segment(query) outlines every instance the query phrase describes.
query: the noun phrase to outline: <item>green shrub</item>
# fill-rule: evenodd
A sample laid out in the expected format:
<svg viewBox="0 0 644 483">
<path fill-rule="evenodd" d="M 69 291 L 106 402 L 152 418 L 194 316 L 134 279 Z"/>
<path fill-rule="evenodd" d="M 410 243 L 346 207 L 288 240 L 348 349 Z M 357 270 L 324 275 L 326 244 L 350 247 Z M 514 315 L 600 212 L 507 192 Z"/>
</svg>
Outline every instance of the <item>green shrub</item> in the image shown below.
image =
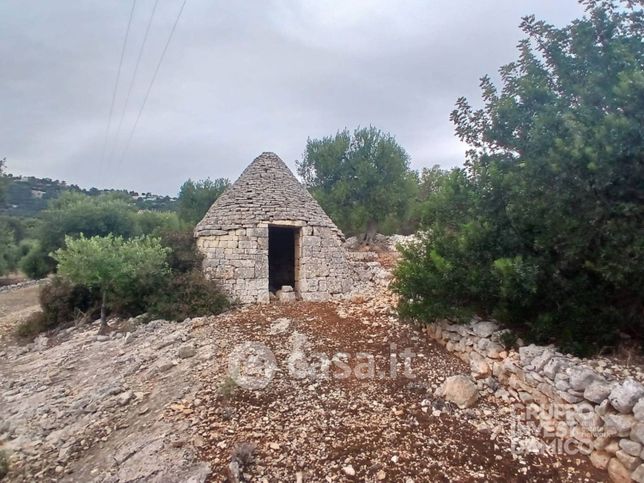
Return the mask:
<svg viewBox="0 0 644 483">
<path fill-rule="evenodd" d="M 162 245 L 170 249 L 167 260 L 170 268 L 174 273 L 186 273 L 196 269 L 200 269 L 202 264 L 203 256 L 197 249 L 193 232 L 191 230 L 165 231 L 160 234 Z"/>
<path fill-rule="evenodd" d="M 218 314 L 228 308 L 229 304 L 228 300 L 216 283 L 206 279 L 200 271 L 195 270 L 185 273 L 175 273 L 161 289 L 149 297 L 147 307 L 151 316 L 171 320 L 182 320 L 188 317 L 194 317 Z"/>
<path fill-rule="evenodd" d="M 39 298 L 41 307 L 48 329 L 73 321 L 83 314 L 96 314 L 99 302 L 99 296 L 97 292 L 83 286 L 73 284 L 59 276 L 55 276 L 41 287 Z"/>
<path fill-rule="evenodd" d="M 19 265 L 20 270 L 31 279 L 39 279 L 43 278 L 54 269 L 55 263 L 42 249 L 39 243 L 33 243 L 26 255 L 21 258 Z"/>
<path fill-rule="evenodd" d="M 459 99 L 452 115 L 458 136 L 471 146 L 465 168 L 441 180 L 424 204 L 421 218 L 427 233 L 417 245 L 405 250 L 396 274 L 401 313 L 423 320 L 449 316 L 464 308 L 495 317 L 535 343 L 557 343 L 561 349 L 584 355 L 615 344 L 621 331 L 641 339 L 644 335 L 644 208 L 641 195 L 644 178 L 642 158 L 642 116 L 644 108 L 644 79 L 641 73 L 643 11 L 626 2 L 585 0 L 587 15 L 560 29 L 526 16 L 521 26 L 528 38 L 520 43 L 519 60 L 501 68 L 501 89 L 486 77 L 482 80 L 483 108 L 474 110 L 465 99 Z"/>
<path fill-rule="evenodd" d="M 58 276 L 50 279 L 40 290 L 39 299 L 41 310 L 33 314 L 18 325 L 16 333 L 19 337 L 32 338 L 39 334 L 76 320 L 82 315 L 95 316 L 98 312 L 99 295 L 85 287 L 73 284 Z"/>
</svg>

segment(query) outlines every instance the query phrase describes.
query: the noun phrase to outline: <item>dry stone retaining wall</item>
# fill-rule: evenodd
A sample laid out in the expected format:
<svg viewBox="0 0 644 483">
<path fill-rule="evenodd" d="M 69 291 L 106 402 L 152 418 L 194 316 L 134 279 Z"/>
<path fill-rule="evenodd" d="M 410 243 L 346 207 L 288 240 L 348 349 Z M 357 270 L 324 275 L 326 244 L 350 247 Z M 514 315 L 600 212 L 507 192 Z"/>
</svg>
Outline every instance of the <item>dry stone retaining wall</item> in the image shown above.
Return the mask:
<svg viewBox="0 0 644 483">
<path fill-rule="evenodd" d="M 591 462 L 598 468 L 607 470 L 612 481 L 644 483 L 644 388 L 641 371 L 637 369 L 614 370 L 604 360 L 586 361 L 558 352 L 552 347 L 530 345 L 507 351 L 501 341 L 503 332 L 495 322 L 475 320 L 468 325 L 451 324 L 445 320 L 426 327 L 426 333 L 470 365 L 471 372 L 480 390 L 506 400 L 514 400 L 524 408 L 525 414 L 538 416 L 540 425 L 546 432 L 557 431 L 557 437 L 572 439 L 589 453 Z"/>
<path fill-rule="evenodd" d="M 47 279 L 40 279 L 38 280 L 32 280 L 21 282 L 14 284 L 0 287 L 0 293 L 12 292 L 11 291 L 38 285 L 45 283 Z"/>
</svg>

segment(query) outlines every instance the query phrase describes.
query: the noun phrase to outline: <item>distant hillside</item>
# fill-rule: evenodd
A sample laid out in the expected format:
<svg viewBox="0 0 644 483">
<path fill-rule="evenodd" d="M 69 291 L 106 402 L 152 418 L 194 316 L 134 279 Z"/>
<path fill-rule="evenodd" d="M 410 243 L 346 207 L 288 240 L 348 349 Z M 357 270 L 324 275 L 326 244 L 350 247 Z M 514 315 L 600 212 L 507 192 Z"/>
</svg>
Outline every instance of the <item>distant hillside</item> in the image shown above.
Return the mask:
<svg viewBox="0 0 644 483">
<path fill-rule="evenodd" d="M 46 207 L 49 201 L 58 197 L 65 192 L 77 192 L 92 196 L 97 196 L 101 194 L 119 192 L 129 195 L 139 208 L 157 211 L 170 211 L 175 210 L 177 202 L 176 197 L 161 196 L 150 193 L 140 193 L 124 190 L 100 190 L 96 188 L 84 189 L 76 185 L 71 185 L 63 181 L 32 177 L 8 175 L 7 176 L 8 182 L 5 206 L 0 207 L 0 213 L 16 216 L 35 216 Z"/>
</svg>

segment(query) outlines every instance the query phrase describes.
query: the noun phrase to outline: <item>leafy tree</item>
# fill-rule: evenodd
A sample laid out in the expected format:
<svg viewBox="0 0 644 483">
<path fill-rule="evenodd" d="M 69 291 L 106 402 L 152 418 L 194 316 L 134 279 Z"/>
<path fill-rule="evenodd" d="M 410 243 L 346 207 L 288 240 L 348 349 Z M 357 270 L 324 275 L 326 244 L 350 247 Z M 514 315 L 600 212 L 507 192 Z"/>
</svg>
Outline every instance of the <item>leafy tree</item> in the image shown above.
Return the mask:
<svg viewBox="0 0 644 483">
<path fill-rule="evenodd" d="M 15 242 L 14 232 L 10 228 L 8 224 L 0 221 L 0 276 L 4 275 L 9 272 L 10 272 L 16 268 L 17 264 L 18 249 Z"/>
<path fill-rule="evenodd" d="M 186 222 L 194 226 L 201 220 L 214 202 L 225 190 L 230 184 L 228 179 L 222 178 L 212 180 L 208 179 L 197 181 L 188 180 L 181 186 L 178 199 L 178 213 L 180 218 Z"/>
<path fill-rule="evenodd" d="M 356 129 L 352 134 L 347 129 L 339 131 L 336 135 L 314 140 L 308 139 L 303 159 L 297 163 L 299 175 L 328 214 L 348 233 L 364 233 L 362 241 L 369 242 L 378 229 L 379 225 L 389 217 L 401 217 L 406 213 L 415 194 L 416 185 L 414 173 L 409 169 L 409 156 L 392 135 L 383 132 L 373 127 Z"/>
<path fill-rule="evenodd" d="M 110 234 L 119 235 L 128 238 L 138 235 L 138 231 L 135 208 L 131 201 L 124 199 L 120 196 L 111 194 L 92 197 L 78 193 L 66 193 L 51 202 L 49 208 L 42 213 L 42 223 L 38 237 L 43 251 L 47 254 L 63 246 L 66 236 L 76 236 L 83 234 L 88 237 L 99 236 L 106 236 Z"/>
<path fill-rule="evenodd" d="M 9 222 L 4 219 L 0 221 L 0 276 L 16 268 L 17 260 L 17 252 L 15 232 Z M 5 171 L 6 157 L 0 160 L 0 206 L 4 205 L 6 194 L 7 183 Z"/>
<path fill-rule="evenodd" d="M 15 266 L 15 253 L 16 249 L 15 244 L 15 238 L 14 233 L 9 226 L 4 220 L 0 220 L 0 275 L 4 275 Z M 6 188 L 5 175 L 4 173 L 5 159 L 0 159 L 0 204 L 1 206 L 4 202 Z"/>
<path fill-rule="evenodd" d="M 82 234 L 88 237 L 114 235 L 130 238 L 142 235 L 157 234 L 163 231 L 180 229 L 183 225 L 175 213 L 139 210 L 130 197 L 121 191 L 95 196 L 89 196 L 81 193 L 67 192 L 50 202 L 48 208 L 42 212 L 36 238 L 39 243 L 32 250 L 23 264 L 31 277 L 41 277 L 55 269 L 55 261 L 48 255 L 64 245 L 65 236 L 78 236 Z"/>
<path fill-rule="evenodd" d="M 58 273 L 72 283 L 99 290 L 101 295 L 101 333 L 107 329 L 106 312 L 109 304 L 116 302 L 113 298 L 119 291 L 140 279 L 165 276 L 168 270 L 166 259 L 169 250 L 161 246 L 159 238 L 143 237 L 126 240 L 120 236 L 109 235 L 104 237 L 96 236 L 88 238 L 82 235 L 78 238 L 65 237 L 65 247 L 54 252 L 54 258 L 58 263 Z"/>
<path fill-rule="evenodd" d="M 157 236 L 165 232 L 181 230 L 185 225 L 175 212 L 165 212 L 144 210 L 137 213 L 136 220 L 138 227 L 138 231 L 140 234 Z"/>
<path fill-rule="evenodd" d="M 444 216 L 429 216 L 423 241 L 407 252 L 398 272 L 398 289 L 403 296 L 402 311 L 419 317 L 454 314 L 465 305 L 493 314 L 508 323 L 522 328 L 537 342 L 557 341 L 564 348 L 581 354 L 614 343 L 619 329 L 640 337 L 644 332 L 644 189 L 643 129 L 644 123 L 644 47 L 642 42 L 644 19 L 642 9 L 629 2 L 584 0 L 587 15 L 560 29 L 528 15 L 520 25 L 528 38 L 520 43 L 518 60 L 500 69 L 502 86 L 498 89 L 487 76 L 482 79 L 483 108 L 474 110 L 465 99 L 459 99 L 452 115 L 458 136 L 471 146 L 466 163 L 466 177 L 451 180 L 429 203 L 436 208 L 457 215 L 450 221 Z"/>
<path fill-rule="evenodd" d="M 6 197 L 7 181 L 5 172 L 6 164 L 6 158 L 2 158 L 4 159 L 0 159 L 0 207 L 4 204 Z"/>
</svg>

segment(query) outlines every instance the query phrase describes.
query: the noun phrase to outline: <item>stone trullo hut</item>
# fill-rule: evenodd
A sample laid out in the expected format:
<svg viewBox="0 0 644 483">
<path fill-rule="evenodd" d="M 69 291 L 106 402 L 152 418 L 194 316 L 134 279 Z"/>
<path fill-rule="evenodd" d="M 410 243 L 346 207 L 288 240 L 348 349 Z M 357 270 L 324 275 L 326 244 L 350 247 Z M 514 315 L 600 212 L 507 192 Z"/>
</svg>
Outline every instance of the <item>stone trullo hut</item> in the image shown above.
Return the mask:
<svg viewBox="0 0 644 483">
<path fill-rule="evenodd" d="M 198 247 L 205 256 L 204 271 L 207 277 L 218 280 L 229 295 L 243 303 L 269 302 L 270 294 L 290 285 L 303 300 L 319 301 L 346 294 L 351 288 L 351 268 L 342 244 L 344 236 L 309 193 L 298 181 L 282 160 L 273 153 L 263 153 L 246 168 L 238 180 L 219 197 L 195 229 Z"/>
</svg>

